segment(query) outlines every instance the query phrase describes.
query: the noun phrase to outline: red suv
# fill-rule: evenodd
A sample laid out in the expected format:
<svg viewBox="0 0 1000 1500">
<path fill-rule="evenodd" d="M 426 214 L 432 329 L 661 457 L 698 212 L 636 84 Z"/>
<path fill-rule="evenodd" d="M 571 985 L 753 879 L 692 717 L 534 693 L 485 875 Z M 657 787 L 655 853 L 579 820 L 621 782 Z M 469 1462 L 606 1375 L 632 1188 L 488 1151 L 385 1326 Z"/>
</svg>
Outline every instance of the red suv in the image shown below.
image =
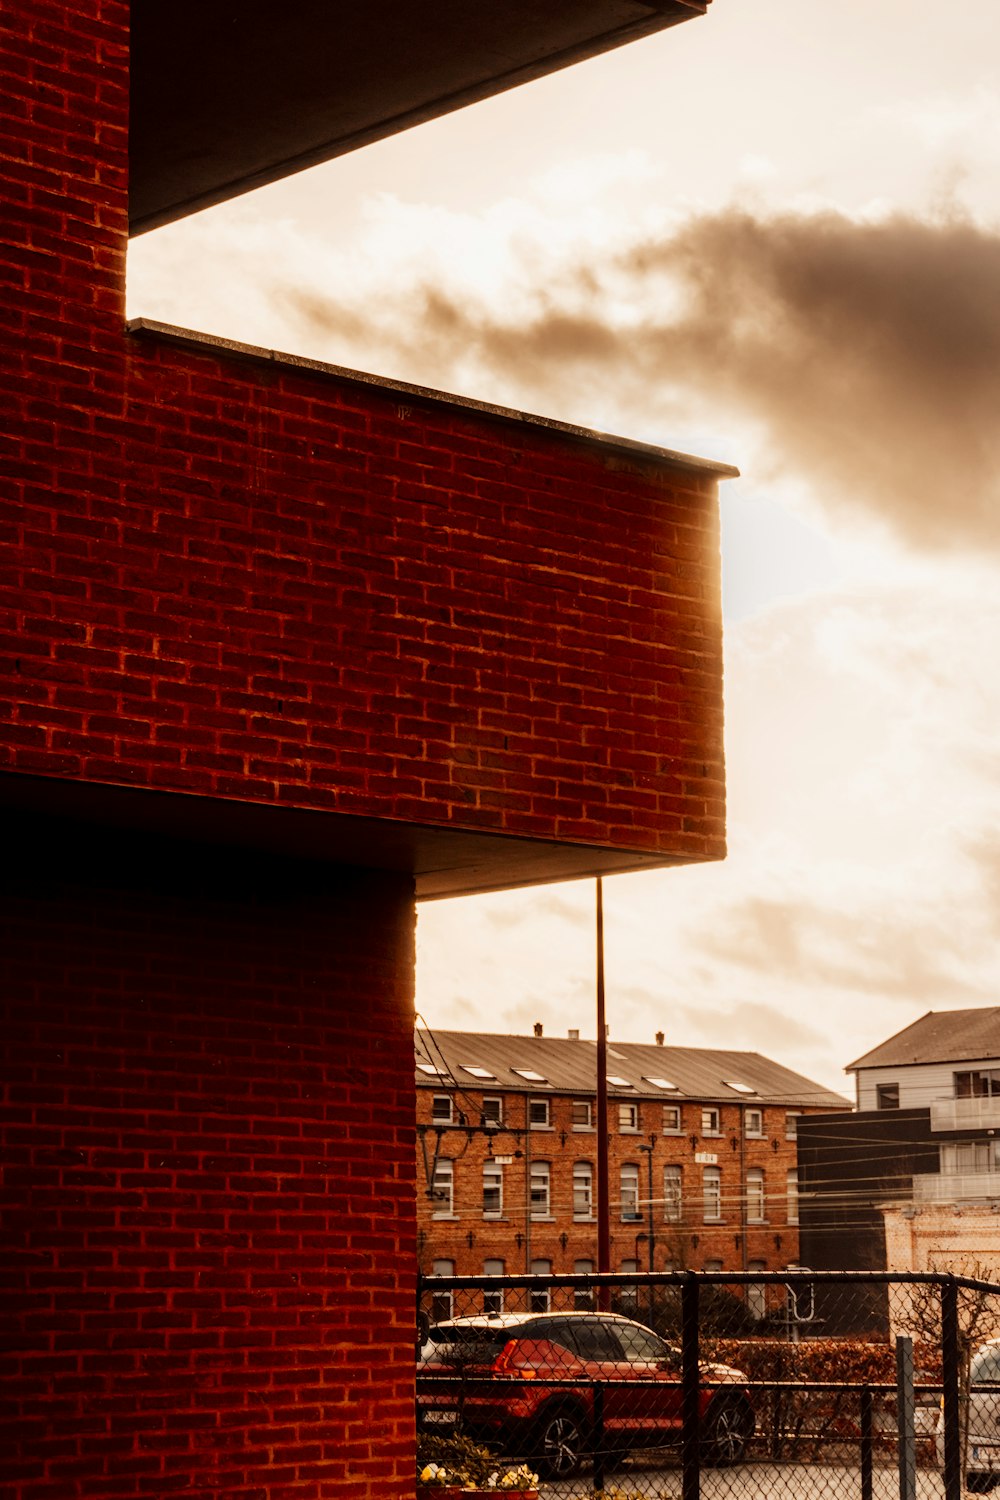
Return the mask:
<svg viewBox="0 0 1000 1500">
<path fill-rule="evenodd" d="M 621 1462 L 631 1449 L 679 1443 L 683 1429 L 679 1352 L 647 1327 L 620 1315 L 583 1312 L 501 1314 L 458 1318 L 432 1326 L 420 1352 L 417 1374 L 417 1420 L 425 1427 L 450 1428 L 517 1455 L 530 1456 L 543 1478 L 562 1478 L 574 1474 L 601 1438 L 611 1462 Z M 701 1365 L 700 1432 L 703 1462 L 719 1465 L 740 1461 L 756 1427 L 743 1373 L 723 1365 Z"/>
</svg>

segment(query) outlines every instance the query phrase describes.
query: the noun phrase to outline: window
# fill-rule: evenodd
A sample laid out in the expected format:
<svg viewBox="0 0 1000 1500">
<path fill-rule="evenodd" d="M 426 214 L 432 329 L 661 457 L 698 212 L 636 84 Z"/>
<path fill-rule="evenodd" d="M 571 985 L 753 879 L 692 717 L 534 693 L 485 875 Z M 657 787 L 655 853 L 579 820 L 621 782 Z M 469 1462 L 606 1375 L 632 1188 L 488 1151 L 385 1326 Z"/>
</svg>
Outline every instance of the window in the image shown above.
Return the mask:
<svg viewBox="0 0 1000 1500">
<path fill-rule="evenodd" d="M 548 1288 L 541 1288 L 531 1287 L 529 1296 L 530 1310 L 534 1312 L 547 1312 L 550 1308 L 550 1292 Z M 532 1260 L 530 1269 L 532 1275 L 551 1275 L 551 1260 L 546 1259 Z"/>
<path fill-rule="evenodd" d="M 650 1075 L 652 1076 L 646 1076 L 645 1081 L 651 1084 L 660 1090 L 678 1092 L 678 1086 L 674 1083 L 661 1076 Z"/>
<path fill-rule="evenodd" d="M 588 1287 L 575 1287 L 573 1295 L 574 1301 L 574 1309 L 579 1310 L 593 1310 L 593 1297 Z M 575 1275 L 593 1275 L 593 1262 L 589 1260 L 574 1260 L 573 1270 Z"/>
<path fill-rule="evenodd" d="M 491 1071 L 484 1067 L 476 1065 L 461 1065 L 462 1070 L 479 1080 L 496 1081 L 496 1075 Z"/>
<path fill-rule="evenodd" d="M 550 1163 L 543 1161 L 533 1161 L 531 1165 L 530 1184 L 531 1207 L 530 1214 L 532 1219 L 548 1218 L 550 1214 Z"/>
<path fill-rule="evenodd" d="M 501 1314 L 503 1310 L 503 1288 L 485 1288 L 483 1296 L 483 1314 Z M 484 1261 L 483 1270 L 485 1276 L 504 1276 L 505 1262 L 501 1259 L 488 1259 Z"/>
<path fill-rule="evenodd" d="M 593 1171 L 591 1163 L 587 1161 L 579 1161 L 574 1164 L 573 1173 L 573 1214 L 575 1220 L 590 1220 L 593 1216 Z"/>
<path fill-rule="evenodd" d="M 721 1170 L 717 1167 L 708 1166 L 703 1169 L 703 1216 L 706 1221 L 721 1220 Z"/>
<path fill-rule="evenodd" d="M 960 1071 L 954 1073 L 954 1089 L 956 1098 L 1000 1096 L 1000 1069 Z"/>
<path fill-rule="evenodd" d="M 442 1291 L 432 1292 L 431 1322 L 438 1322 L 450 1319 L 453 1315 L 453 1294 L 450 1290 Z M 449 1259 L 439 1259 L 433 1261 L 432 1272 L 433 1277 L 446 1277 L 455 1275 L 454 1261 Z"/>
<path fill-rule="evenodd" d="M 798 1126 L 799 1112 L 790 1111 L 786 1114 L 785 1129 L 786 1140 L 796 1140 L 798 1133 Z"/>
<path fill-rule="evenodd" d="M 544 1075 L 530 1068 L 514 1067 L 510 1070 L 527 1081 L 542 1084 L 546 1084 L 548 1081 Z"/>
<path fill-rule="evenodd" d="M 500 1218 L 503 1212 L 503 1167 L 494 1161 L 486 1161 L 483 1167 L 483 1217 Z"/>
<path fill-rule="evenodd" d="M 546 1129 L 550 1127 L 550 1100 L 546 1098 L 530 1099 L 529 1106 L 529 1121 L 531 1129 Z"/>
<path fill-rule="evenodd" d="M 746 1190 L 747 1216 L 748 1222 L 755 1223 L 761 1223 L 765 1221 L 765 1178 L 763 1169 L 750 1169 L 747 1174 Z"/>
<path fill-rule="evenodd" d="M 453 1121 L 453 1100 L 451 1095 L 446 1094 L 440 1095 L 435 1094 L 432 1100 L 432 1121 L 436 1124 L 450 1125 Z"/>
<path fill-rule="evenodd" d="M 701 1135 L 714 1136 L 721 1134 L 720 1113 L 719 1109 L 710 1107 L 702 1108 L 701 1117 Z"/>
<path fill-rule="evenodd" d="M 633 1133 L 639 1130 L 639 1106 L 637 1102 L 619 1103 L 618 1109 L 619 1119 L 619 1128 L 620 1132 Z"/>
<path fill-rule="evenodd" d="M 682 1221 L 682 1170 L 679 1164 L 669 1164 L 664 1167 L 663 1183 L 664 1197 L 664 1220 L 675 1223 Z"/>
<path fill-rule="evenodd" d="M 591 1100 L 574 1100 L 572 1104 L 571 1117 L 572 1129 L 577 1130 L 589 1130 L 593 1128 L 593 1106 Z"/>
<path fill-rule="evenodd" d="M 762 1138 L 764 1134 L 764 1119 L 763 1110 L 754 1108 L 745 1111 L 745 1135 L 750 1138 Z"/>
<path fill-rule="evenodd" d="M 940 1144 L 940 1169 L 943 1174 L 960 1173 L 967 1174 L 995 1170 L 1000 1141 L 981 1140 L 977 1141 L 946 1143 Z"/>
<path fill-rule="evenodd" d="M 725 1086 L 742 1095 L 754 1095 L 759 1091 L 744 1082 L 737 1080 L 723 1080 Z"/>
<path fill-rule="evenodd" d="M 721 1259 L 709 1259 L 704 1262 L 703 1271 L 711 1273 L 721 1273 L 723 1270 L 723 1263 Z"/>
<path fill-rule="evenodd" d="M 876 1085 L 876 1109 L 881 1110 L 898 1109 L 900 1105 L 900 1091 L 898 1081 Z"/>
<path fill-rule="evenodd" d="M 635 1163 L 623 1163 L 620 1171 L 621 1205 L 621 1219 L 628 1221 L 637 1220 L 641 1217 L 639 1209 L 639 1166 Z"/>
<path fill-rule="evenodd" d="M 680 1105 L 663 1105 L 663 1123 L 662 1128 L 664 1134 L 680 1134 L 682 1130 L 682 1114 Z"/>
<path fill-rule="evenodd" d="M 786 1190 L 787 1200 L 787 1223 L 792 1224 L 799 1224 L 799 1209 L 798 1170 L 793 1168 L 787 1171 L 787 1186 Z"/>
<path fill-rule="evenodd" d="M 432 1194 L 433 1208 L 432 1217 L 437 1219 L 454 1217 L 453 1209 L 454 1203 L 454 1168 L 452 1160 L 447 1158 L 440 1158 L 437 1162 L 434 1170 Z"/>
<path fill-rule="evenodd" d="M 498 1125 L 502 1123 L 503 1115 L 503 1100 L 499 1097 L 484 1097 L 482 1101 L 481 1115 L 483 1123 L 487 1125 L 493 1124 Z"/>
</svg>

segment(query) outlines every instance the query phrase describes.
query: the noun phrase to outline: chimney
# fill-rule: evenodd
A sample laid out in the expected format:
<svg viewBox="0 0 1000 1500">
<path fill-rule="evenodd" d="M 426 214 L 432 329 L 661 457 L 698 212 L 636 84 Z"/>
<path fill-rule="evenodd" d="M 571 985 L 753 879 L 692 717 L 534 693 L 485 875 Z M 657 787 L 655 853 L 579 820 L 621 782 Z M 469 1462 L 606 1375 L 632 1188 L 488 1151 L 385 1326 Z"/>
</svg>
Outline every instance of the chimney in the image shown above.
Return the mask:
<svg viewBox="0 0 1000 1500">
<path fill-rule="evenodd" d="M 541 1038 L 543 1035 L 543 1024 L 539 1021 L 535 1021 L 533 1028 L 533 1033 L 536 1038 Z"/>
<path fill-rule="evenodd" d="M 579 1041 L 580 1035 L 579 1029 L 568 1029 L 568 1039 L 572 1041 Z"/>
<path fill-rule="evenodd" d="M 664 1046 L 665 1036 L 663 1031 L 656 1031 L 655 1038 L 657 1046 Z"/>
</svg>

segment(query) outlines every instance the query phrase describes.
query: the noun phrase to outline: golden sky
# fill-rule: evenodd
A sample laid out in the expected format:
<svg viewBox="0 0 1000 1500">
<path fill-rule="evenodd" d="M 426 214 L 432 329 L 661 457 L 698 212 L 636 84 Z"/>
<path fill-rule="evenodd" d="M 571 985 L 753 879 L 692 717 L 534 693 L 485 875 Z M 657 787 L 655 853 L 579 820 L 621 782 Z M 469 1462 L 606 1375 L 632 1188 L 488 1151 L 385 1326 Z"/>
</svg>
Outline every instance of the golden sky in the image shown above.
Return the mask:
<svg viewBox="0 0 1000 1500">
<path fill-rule="evenodd" d="M 844 1088 L 843 1065 L 927 1010 L 1000 1003 L 997 931 L 1000 908 L 1000 761 L 995 744 L 1000 712 L 1000 18 L 984 0 L 879 0 L 715 0 L 708 16 L 138 239 L 129 256 L 129 312 L 498 402 L 739 465 L 744 477 L 723 487 L 730 858 L 724 864 L 606 881 L 608 1020 L 619 1038 L 758 1049 L 828 1085 Z M 417 1005 L 430 1026 L 593 1033 L 593 886 L 583 883 L 421 908 Z"/>
</svg>

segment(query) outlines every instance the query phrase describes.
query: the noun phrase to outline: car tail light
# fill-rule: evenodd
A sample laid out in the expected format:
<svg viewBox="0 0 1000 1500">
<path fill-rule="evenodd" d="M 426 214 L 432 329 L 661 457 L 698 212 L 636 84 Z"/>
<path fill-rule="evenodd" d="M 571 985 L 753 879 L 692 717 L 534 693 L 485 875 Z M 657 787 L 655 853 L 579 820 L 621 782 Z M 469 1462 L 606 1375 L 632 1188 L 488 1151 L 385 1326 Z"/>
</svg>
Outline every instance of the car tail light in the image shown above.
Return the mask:
<svg viewBox="0 0 1000 1500">
<path fill-rule="evenodd" d="M 537 1378 L 538 1371 L 529 1365 L 519 1363 L 515 1357 L 519 1351 L 517 1341 L 511 1340 L 502 1349 L 493 1364 L 493 1373 L 523 1380 L 529 1380 Z"/>
</svg>

